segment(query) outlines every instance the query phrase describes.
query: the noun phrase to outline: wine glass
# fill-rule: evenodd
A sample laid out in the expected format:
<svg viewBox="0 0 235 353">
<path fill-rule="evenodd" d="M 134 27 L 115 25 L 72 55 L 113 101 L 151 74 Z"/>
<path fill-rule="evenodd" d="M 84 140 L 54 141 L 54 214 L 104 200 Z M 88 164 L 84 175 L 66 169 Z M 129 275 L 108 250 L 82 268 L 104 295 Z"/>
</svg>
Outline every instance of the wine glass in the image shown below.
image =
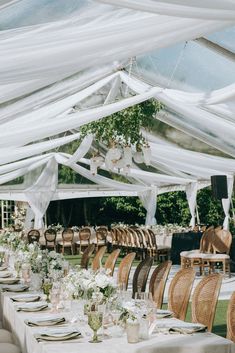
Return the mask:
<svg viewBox="0 0 235 353">
<path fill-rule="evenodd" d="M 20 277 L 21 263 L 20 261 L 16 260 L 14 263 L 14 267 L 16 274 L 16 278 L 19 278 Z"/>
<path fill-rule="evenodd" d="M 56 290 L 54 290 L 52 289 L 50 293 L 50 301 L 52 305 L 52 307 L 51 312 L 53 313 L 57 313 L 58 311 L 58 306 L 60 302 L 60 291 Z"/>
<path fill-rule="evenodd" d="M 93 331 L 93 336 L 92 340 L 88 341 L 91 343 L 97 343 L 102 342 L 102 341 L 98 339 L 98 337 L 97 332 L 102 325 L 103 319 L 103 313 L 98 311 L 90 311 L 88 314 L 88 324 Z"/>
<path fill-rule="evenodd" d="M 51 288 L 52 288 L 52 284 L 49 278 L 45 278 L 43 281 L 42 287 L 43 291 L 43 292 L 46 296 L 46 301 L 48 302 L 50 301 L 49 297 Z"/>
</svg>

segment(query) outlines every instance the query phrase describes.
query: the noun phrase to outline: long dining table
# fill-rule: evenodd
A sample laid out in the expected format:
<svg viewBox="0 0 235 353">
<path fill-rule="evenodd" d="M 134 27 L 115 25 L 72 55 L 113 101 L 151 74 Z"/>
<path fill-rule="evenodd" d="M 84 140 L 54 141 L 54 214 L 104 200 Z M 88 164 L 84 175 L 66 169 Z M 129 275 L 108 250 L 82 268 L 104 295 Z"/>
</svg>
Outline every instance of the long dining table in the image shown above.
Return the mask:
<svg viewBox="0 0 235 353">
<path fill-rule="evenodd" d="M 29 312 L 17 311 L 18 304 L 11 299 L 15 296 L 20 294 L 19 293 L 0 291 L 1 301 L 1 310 L 0 314 L 4 327 L 12 331 L 16 343 L 21 347 L 22 353 L 89 353 L 185 353 L 235 353 L 235 344 L 231 341 L 209 332 L 199 332 L 191 334 L 184 334 L 176 333 L 172 334 L 164 332 L 155 332 L 146 340 L 141 340 L 137 343 L 128 343 L 127 338 L 125 333 L 118 337 L 112 337 L 112 335 L 105 335 L 101 343 L 94 344 L 88 343 L 92 332 L 87 323 L 75 322 L 69 321 L 64 324 L 59 326 L 60 328 L 79 330 L 82 334 L 82 336 L 73 340 L 63 341 L 44 341 L 38 342 L 35 335 L 42 331 L 50 332 L 56 326 L 50 327 L 32 327 L 27 325 L 25 321 L 48 318 L 54 319 L 63 316 L 67 318 L 72 312 L 61 308 L 58 313 L 52 313 L 49 307 L 42 311 L 34 312 Z M 171 318 L 159 319 L 159 324 L 163 325 L 171 325 L 180 324 L 179 320 Z M 42 293 L 32 293 L 35 294 L 42 295 Z M 0 347 L 0 352 L 3 353 Z"/>
</svg>

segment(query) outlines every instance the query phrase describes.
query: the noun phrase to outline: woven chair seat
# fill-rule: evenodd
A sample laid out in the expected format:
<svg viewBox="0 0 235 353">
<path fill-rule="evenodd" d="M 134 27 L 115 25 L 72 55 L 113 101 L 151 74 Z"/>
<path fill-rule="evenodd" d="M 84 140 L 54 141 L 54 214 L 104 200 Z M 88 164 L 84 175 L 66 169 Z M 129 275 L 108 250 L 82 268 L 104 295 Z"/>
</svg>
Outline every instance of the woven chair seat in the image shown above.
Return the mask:
<svg viewBox="0 0 235 353">
<path fill-rule="evenodd" d="M 200 257 L 202 254 L 199 249 L 195 249 L 197 250 L 183 251 L 180 253 L 181 258 L 182 257 L 186 257 L 191 258 L 196 257 Z"/>
<path fill-rule="evenodd" d="M 172 249 L 170 247 L 162 245 L 157 245 L 157 250 L 160 251 L 169 251 Z"/>
<path fill-rule="evenodd" d="M 89 241 L 87 240 L 83 240 L 81 241 L 79 240 L 75 242 L 75 244 L 80 245 L 80 244 L 84 245 L 88 245 L 89 243 Z"/>
</svg>

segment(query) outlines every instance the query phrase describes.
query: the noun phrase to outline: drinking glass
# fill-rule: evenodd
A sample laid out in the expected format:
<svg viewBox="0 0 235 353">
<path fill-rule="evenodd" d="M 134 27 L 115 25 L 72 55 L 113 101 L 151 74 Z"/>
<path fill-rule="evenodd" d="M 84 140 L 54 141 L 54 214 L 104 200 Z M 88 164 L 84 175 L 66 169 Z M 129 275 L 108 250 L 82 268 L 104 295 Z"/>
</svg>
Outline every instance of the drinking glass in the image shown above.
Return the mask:
<svg viewBox="0 0 235 353">
<path fill-rule="evenodd" d="M 43 291 L 43 292 L 46 296 L 46 301 L 48 302 L 50 301 L 49 297 L 52 286 L 52 284 L 49 278 L 45 278 L 43 281 L 42 287 Z"/>
<path fill-rule="evenodd" d="M 103 320 L 103 316 L 102 312 L 96 311 L 90 311 L 88 314 L 88 324 L 93 331 L 93 336 L 92 340 L 88 341 L 91 343 L 98 343 L 102 341 L 98 339 L 98 337 L 97 332 L 102 325 Z"/>
<path fill-rule="evenodd" d="M 20 277 L 21 263 L 20 261 L 16 260 L 14 263 L 14 267 L 16 274 L 16 278 L 19 278 Z"/>
<path fill-rule="evenodd" d="M 50 293 L 50 301 L 52 305 L 52 307 L 51 312 L 55 313 L 58 312 L 58 308 L 60 301 L 60 291 L 56 290 L 54 290 L 52 289 Z"/>
</svg>

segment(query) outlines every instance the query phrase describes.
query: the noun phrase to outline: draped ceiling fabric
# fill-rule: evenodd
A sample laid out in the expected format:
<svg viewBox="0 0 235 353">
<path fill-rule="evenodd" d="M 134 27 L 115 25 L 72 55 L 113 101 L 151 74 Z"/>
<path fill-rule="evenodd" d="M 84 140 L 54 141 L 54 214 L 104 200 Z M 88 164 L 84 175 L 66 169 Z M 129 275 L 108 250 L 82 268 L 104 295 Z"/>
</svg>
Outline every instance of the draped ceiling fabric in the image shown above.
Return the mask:
<svg viewBox="0 0 235 353">
<path fill-rule="evenodd" d="M 3 185 L 0 189 L 0 198 L 19 199 L 29 202 L 28 222 L 34 211 L 36 228 L 42 227 L 42 218 L 50 201 L 68 197 L 80 197 L 116 195 L 128 195 L 139 196 L 147 212 L 146 224 L 155 224 L 156 195 L 172 190 L 185 190 L 188 199 L 191 216 L 191 225 L 195 224 L 196 191 L 210 184 L 211 175 L 222 174 L 228 176 L 229 199 L 222 201 L 225 215 L 224 227 L 228 228 L 230 202 L 233 186 L 232 182 L 235 171 L 235 147 L 234 143 L 235 127 L 235 63 L 225 61 L 215 75 L 209 75 L 205 80 L 212 83 L 206 89 L 186 85 L 187 77 L 179 79 L 186 84 L 181 87 L 175 80 L 181 60 L 185 60 L 187 51 L 193 39 L 203 36 L 211 36 L 233 30 L 235 23 L 235 0 L 145 0 L 99 0 L 95 1 L 77 0 L 44 0 L 40 2 L 33 0 L 0 0 L 0 184 L 11 182 L 20 177 L 25 177 L 37 169 L 41 174 L 30 185 L 12 186 Z M 121 182 L 99 175 L 94 176 L 88 171 L 89 161 L 86 156 L 93 143 L 93 138 L 90 134 L 81 142 L 73 155 L 60 152 L 59 147 L 80 139 L 79 127 L 154 97 L 165 105 L 154 119 L 170 129 L 163 138 L 154 131 L 150 133 L 144 132 L 150 144 L 152 153 L 151 164 L 157 172 L 148 172 L 133 164 L 128 175 L 120 172 L 130 183 Z M 57 180 L 58 164 L 68 166 L 97 186 L 89 186 L 86 192 L 80 185 L 62 190 Z M 182 48 L 167 78 L 158 81 L 161 63 L 158 53 L 166 51 L 183 42 Z M 191 148 L 184 148 L 169 140 L 169 133 L 182 136 L 192 142 Z M 214 153 L 200 153 L 196 147 L 201 145 Z M 221 60 L 220 54 L 213 54 L 215 64 Z M 207 66 L 214 63 L 207 61 Z M 101 169 L 107 169 L 102 164 Z"/>
</svg>

